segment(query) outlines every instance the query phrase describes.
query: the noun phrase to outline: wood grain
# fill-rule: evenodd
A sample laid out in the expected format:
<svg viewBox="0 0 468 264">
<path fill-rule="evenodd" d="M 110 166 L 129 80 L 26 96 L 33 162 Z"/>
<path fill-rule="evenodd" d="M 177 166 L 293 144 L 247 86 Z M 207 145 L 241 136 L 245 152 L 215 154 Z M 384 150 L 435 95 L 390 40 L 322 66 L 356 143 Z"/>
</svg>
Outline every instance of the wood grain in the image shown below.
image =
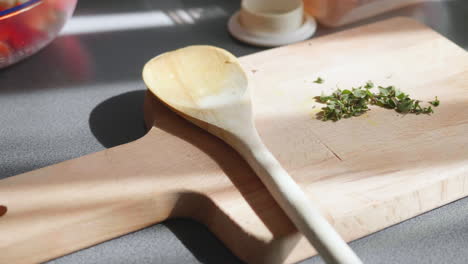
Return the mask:
<svg viewBox="0 0 468 264">
<path fill-rule="evenodd" d="M 406 18 L 397 18 L 297 44 L 240 58 L 255 85 L 253 92 L 256 125 L 264 142 L 285 168 L 320 207 L 322 212 L 348 242 L 468 195 L 468 177 L 468 56 L 465 51 L 426 27 Z M 180 118 L 151 96 L 147 96 L 145 104 L 146 122 L 153 126 L 146 136 L 134 142 L 0 181 L 0 204 L 8 209 L 0 219 L 0 263 L 33 263 L 48 260 L 173 217 L 190 217 L 205 224 L 235 254 L 248 263 L 292 263 L 310 256 L 312 250 L 307 242 L 300 236 L 251 170 L 235 151 L 220 140 Z M 335 123 L 318 121 L 315 116 L 319 107 L 311 97 L 336 88 L 360 85 L 370 79 L 380 85 L 394 85 L 422 100 L 430 100 L 437 95 L 442 103 L 431 116 L 400 115 L 385 109 L 373 108 L 367 115 Z M 319 75 L 326 81 L 321 85 L 312 83 Z"/>
</svg>

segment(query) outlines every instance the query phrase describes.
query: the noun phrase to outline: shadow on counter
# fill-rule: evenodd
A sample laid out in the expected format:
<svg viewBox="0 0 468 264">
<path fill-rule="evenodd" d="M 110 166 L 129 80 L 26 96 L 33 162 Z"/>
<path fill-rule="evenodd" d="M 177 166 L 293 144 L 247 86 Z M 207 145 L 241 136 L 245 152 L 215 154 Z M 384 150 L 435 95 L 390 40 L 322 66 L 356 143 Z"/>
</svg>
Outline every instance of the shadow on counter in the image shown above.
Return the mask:
<svg viewBox="0 0 468 264">
<path fill-rule="evenodd" d="M 145 93 L 144 89 L 121 94 L 110 98 L 97 105 L 92 111 L 89 118 L 89 124 L 91 131 L 95 137 L 104 147 L 109 148 L 136 140 L 146 134 L 143 118 L 143 104 Z"/>
</svg>

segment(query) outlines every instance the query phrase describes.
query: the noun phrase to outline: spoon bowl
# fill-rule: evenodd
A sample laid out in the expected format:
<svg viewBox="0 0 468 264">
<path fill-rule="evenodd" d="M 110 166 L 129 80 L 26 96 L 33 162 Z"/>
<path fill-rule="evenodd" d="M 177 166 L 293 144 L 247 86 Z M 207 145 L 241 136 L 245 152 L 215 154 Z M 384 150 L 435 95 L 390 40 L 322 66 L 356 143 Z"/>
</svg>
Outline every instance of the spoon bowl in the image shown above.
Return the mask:
<svg viewBox="0 0 468 264">
<path fill-rule="evenodd" d="M 143 78 L 149 90 L 166 104 L 187 118 L 192 118 L 191 122 L 204 122 L 225 129 L 235 129 L 230 125 L 229 118 L 237 118 L 242 115 L 247 121 L 252 115 L 248 85 L 248 79 L 246 74 L 235 57 L 227 51 L 212 46 L 191 46 L 186 48 L 166 53 L 156 57 L 148 62 L 143 69 Z"/>
</svg>

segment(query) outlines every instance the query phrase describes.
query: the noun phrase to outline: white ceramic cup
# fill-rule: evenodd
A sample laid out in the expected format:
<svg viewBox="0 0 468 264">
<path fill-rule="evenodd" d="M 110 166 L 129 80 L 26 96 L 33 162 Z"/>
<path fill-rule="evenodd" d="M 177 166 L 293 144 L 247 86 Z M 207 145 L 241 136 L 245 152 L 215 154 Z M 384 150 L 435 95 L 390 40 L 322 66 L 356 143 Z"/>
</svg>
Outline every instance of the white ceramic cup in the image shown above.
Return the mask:
<svg viewBox="0 0 468 264">
<path fill-rule="evenodd" d="M 239 21 L 241 25 L 245 30 L 255 34 L 282 34 L 292 32 L 298 29 L 304 23 L 304 9 L 302 0 L 243 0 L 241 4 L 241 9 L 239 13 Z"/>
</svg>

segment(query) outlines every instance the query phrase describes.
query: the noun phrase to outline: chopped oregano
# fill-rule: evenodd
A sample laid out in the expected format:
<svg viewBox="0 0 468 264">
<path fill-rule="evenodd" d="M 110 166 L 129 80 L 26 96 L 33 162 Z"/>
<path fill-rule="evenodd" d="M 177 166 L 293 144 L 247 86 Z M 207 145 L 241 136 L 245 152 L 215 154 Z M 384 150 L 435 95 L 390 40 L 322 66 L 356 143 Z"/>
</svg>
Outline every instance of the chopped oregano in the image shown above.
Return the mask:
<svg viewBox="0 0 468 264">
<path fill-rule="evenodd" d="M 323 95 L 315 97 L 317 101 L 328 106 L 322 108 L 322 111 L 318 113 L 318 117 L 324 121 L 330 120 L 337 121 L 343 118 L 347 118 L 361 115 L 370 110 L 368 105 L 375 105 L 390 109 L 395 109 L 397 112 L 405 114 L 409 113 L 420 114 L 429 114 L 434 112 L 431 106 L 423 107 L 420 105 L 421 101 L 410 98 L 410 96 L 392 86 L 385 87 L 377 86 L 379 93 L 373 93 L 370 91 L 375 85 L 369 80 L 365 85 L 356 88 L 341 90 L 339 88 L 330 95 Z M 432 106 L 437 107 L 440 103 L 437 96 L 434 101 L 429 102 Z"/>
<path fill-rule="evenodd" d="M 320 77 L 318 77 L 314 82 L 314 83 L 321 84 L 325 81 Z"/>
</svg>

